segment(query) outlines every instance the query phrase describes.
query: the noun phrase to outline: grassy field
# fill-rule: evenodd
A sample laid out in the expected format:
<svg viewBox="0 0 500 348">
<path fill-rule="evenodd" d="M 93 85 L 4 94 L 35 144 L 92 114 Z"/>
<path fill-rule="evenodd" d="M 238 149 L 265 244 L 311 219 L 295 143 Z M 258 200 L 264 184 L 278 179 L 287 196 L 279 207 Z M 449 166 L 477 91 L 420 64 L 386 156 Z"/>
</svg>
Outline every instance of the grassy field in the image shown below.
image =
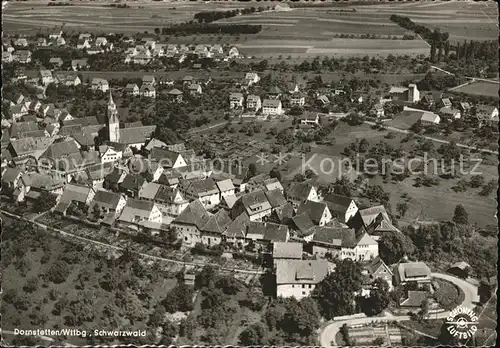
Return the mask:
<svg viewBox="0 0 500 348">
<path fill-rule="evenodd" d="M 362 39 L 332 38 L 326 41 L 305 39 L 301 40 L 293 40 L 291 39 L 278 41 L 269 39 L 262 39 L 248 40 L 242 44 L 236 44 L 242 54 L 247 55 L 253 55 L 257 57 L 267 58 L 282 54 L 283 55 L 289 54 L 303 58 L 309 58 L 317 56 L 363 56 L 367 55 L 372 56 L 384 56 L 395 53 L 412 55 L 427 54 L 429 50 L 428 44 L 421 40 L 397 40 L 375 39 Z"/>
<path fill-rule="evenodd" d="M 381 184 L 385 191 L 389 193 L 391 205 L 394 207 L 403 199 L 400 198 L 402 194 L 407 193 L 411 198 L 409 204 L 409 208 L 404 218 L 406 220 L 450 220 L 453 216 L 455 207 L 459 204 L 463 205 L 469 215 L 469 222 L 483 226 L 496 223 L 494 215 L 496 211 L 496 204 L 495 197 L 483 197 L 478 195 L 478 189 L 470 189 L 466 192 L 456 193 L 450 188 L 460 179 L 451 179 L 447 180 L 441 179 L 439 185 L 431 187 L 414 187 L 415 177 L 411 177 L 401 182 L 390 182 L 384 183 L 381 178 L 377 177 L 370 181 L 370 184 Z M 485 166 L 481 170 L 487 181 L 497 178 L 494 174 L 495 166 Z"/>
<path fill-rule="evenodd" d="M 481 80 L 474 80 L 474 81 L 466 85 L 455 88 L 450 91 L 452 92 L 463 93 L 471 95 L 483 96 L 492 97 L 498 98 L 499 84 L 498 82 L 489 81 Z"/>
<path fill-rule="evenodd" d="M 451 189 L 461 179 L 470 180 L 471 175 L 465 175 L 460 178 L 450 179 L 441 179 L 439 185 L 431 187 L 422 186 L 418 187 L 414 186 L 416 175 L 399 182 L 391 181 L 384 182 L 380 175 L 368 180 L 367 183 L 371 185 L 381 185 L 390 196 L 390 202 L 393 208 L 402 200 L 401 195 L 407 193 L 411 198 L 408 203 L 409 208 L 401 222 L 411 222 L 417 220 L 448 220 L 452 218 L 456 204 L 463 204 L 469 215 L 469 220 L 482 226 L 496 223 L 494 216 L 496 209 L 495 196 L 483 197 L 478 194 L 481 189 L 469 189 L 465 192 L 457 193 Z M 405 151 L 411 151 L 415 140 L 400 142 L 406 135 L 393 132 L 393 138 L 386 138 L 388 131 L 373 130 L 370 126 L 364 125 L 353 127 L 341 122 L 326 140 L 333 140 L 333 145 L 317 145 L 311 144 L 311 153 L 308 153 L 304 162 L 299 156 L 295 156 L 279 169 L 283 169 L 282 178 L 291 179 L 297 174 L 301 172 L 301 168 L 304 163 L 308 163 L 319 173 L 321 163 L 323 163 L 325 173 L 319 175 L 318 180 L 323 183 L 335 182 L 340 169 L 337 160 L 343 158 L 342 153 L 346 146 L 358 139 L 366 138 L 371 146 L 382 140 L 394 148 L 399 148 Z M 476 171 L 482 173 L 486 182 L 497 178 L 497 170 L 496 166 L 483 161 Z M 331 160 L 338 166 L 331 172 L 330 166 Z M 436 143 L 436 149 L 441 145 Z M 471 161 L 472 166 L 476 163 Z M 311 162 L 307 161 L 312 157 Z"/>
<path fill-rule="evenodd" d="M 497 20 L 498 16 L 496 2 L 425 2 L 421 3 L 415 2 L 403 4 L 387 3 L 376 7 L 370 6 L 358 6 L 357 9 L 361 12 L 370 12 L 378 15 L 387 14 L 396 14 L 402 16 L 408 16 L 414 21 L 433 28 L 439 28 L 443 31 L 449 32 L 451 41 L 476 40 L 488 40 L 497 39 L 498 35 L 498 29 Z"/>
<path fill-rule="evenodd" d="M 71 1 L 75 6 L 47 6 L 47 1 L 30 0 L 22 2 L 11 2 L 3 15 L 3 31 L 27 32 L 44 28 L 51 28 L 64 26 L 67 30 L 77 30 L 93 32 L 123 32 L 128 34 L 146 31 L 153 32 L 154 28 L 182 22 L 192 20 L 194 12 L 241 8 L 241 4 L 230 2 L 161 2 L 141 0 L 133 2 L 126 1 L 130 8 L 112 8 L 107 6 L 115 1 L 102 1 L 98 3 L 89 1 Z"/>
</svg>

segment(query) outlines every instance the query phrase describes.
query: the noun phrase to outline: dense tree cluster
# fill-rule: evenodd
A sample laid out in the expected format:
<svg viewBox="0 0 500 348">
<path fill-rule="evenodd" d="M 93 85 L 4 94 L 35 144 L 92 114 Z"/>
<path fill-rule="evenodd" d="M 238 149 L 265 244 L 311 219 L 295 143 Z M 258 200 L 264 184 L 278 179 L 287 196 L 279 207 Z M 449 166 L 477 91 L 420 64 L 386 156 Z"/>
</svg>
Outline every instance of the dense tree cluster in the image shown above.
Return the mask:
<svg viewBox="0 0 500 348">
<path fill-rule="evenodd" d="M 315 338 L 314 334 L 319 326 L 319 313 L 314 300 L 307 298 L 298 301 L 293 298 L 279 298 L 270 304 L 265 313 L 263 318 L 263 322 L 259 322 L 249 327 L 240 334 L 240 343 L 247 346 L 250 345 L 311 345 Z"/>
<path fill-rule="evenodd" d="M 390 20 L 396 23 L 405 29 L 410 30 L 420 35 L 425 40 L 429 42 L 429 43 L 437 41 L 447 41 L 450 35 L 446 32 L 433 31 L 425 26 L 417 24 L 410 19 L 411 18 L 404 16 L 400 16 L 394 14 L 390 16 Z"/>
<path fill-rule="evenodd" d="M 425 262 L 432 262 L 436 261 L 453 263 L 459 261 L 464 261 L 470 264 L 477 277 L 488 276 L 496 272 L 496 265 L 497 259 L 496 244 L 491 242 L 491 236 L 496 236 L 498 229 L 494 226 L 489 227 L 480 233 L 485 236 L 474 235 L 472 226 L 465 224 L 465 217 L 461 215 L 463 212 L 461 208 L 457 208 L 459 215 L 458 222 L 447 221 L 439 223 L 415 226 L 406 226 L 401 231 L 412 240 L 415 250 L 410 256 Z M 382 239 L 381 244 L 382 246 L 386 243 Z M 384 247 L 381 248 L 381 256 L 383 253 Z"/>
<path fill-rule="evenodd" d="M 391 265 L 396 263 L 400 261 L 404 256 L 408 256 L 414 252 L 415 248 L 411 239 L 407 235 L 403 234 L 398 231 L 387 231 L 389 232 L 384 232 L 379 241 L 379 254 L 381 258 L 386 264 Z"/>
<path fill-rule="evenodd" d="M 194 15 L 194 19 L 201 23 L 210 23 L 221 19 L 234 17 L 240 15 L 251 14 L 257 12 L 261 12 L 266 9 L 263 7 L 247 7 L 247 8 L 231 10 L 229 11 L 207 11 L 199 12 Z"/>
<path fill-rule="evenodd" d="M 168 293 L 162 304 L 165 310 L 169 313 L 174 313 L 179 311 L 184 312 L 189 311 L 193 309 L 193 305 L 192 301 L 193 295 L 193 291 L 192 287 L 187 286 L 183 284 L 179 284 Z"/>
<path fill-rule="evenodd" d="M 317 284 L 312 296 L 318 304 L 320 312 L 325 318 L 329 320 L 336 316 L 346 315 L 355 313 L 356 307 L 354 292 L 361 290 L 362 280 L 361 267 L 356 263 L 347 259 L 338 263 L 335 272 L 328 274 L 323 280 Z"/>
</svg>

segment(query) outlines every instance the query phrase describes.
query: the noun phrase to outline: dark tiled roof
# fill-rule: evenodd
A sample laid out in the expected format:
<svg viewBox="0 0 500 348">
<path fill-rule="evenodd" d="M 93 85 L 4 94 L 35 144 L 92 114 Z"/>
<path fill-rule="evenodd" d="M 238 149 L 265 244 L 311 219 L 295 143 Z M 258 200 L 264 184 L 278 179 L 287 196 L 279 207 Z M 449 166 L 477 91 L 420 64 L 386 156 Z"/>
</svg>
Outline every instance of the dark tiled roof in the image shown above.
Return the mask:
<svg viewBox="0 0 500 348">
<path fill-rule="evenodd" d="M 88 116 L 90 117 L 77 118 L 71 119 L 73 120 L 64 121 L 63 124 L 65 126 L 77 125 L 84 126 L 94 125 L 98 125 L 100 124 L 98 121 L 97 117 L 93 116 Z"/>
<path fill-rule="evenodd" d="M 118 204 L 120 200 L 121 196 L 120 194 L 108 191 L 102 190 L 98 190 L 95 195 L 93 201 L 93 203 L 109 209 L 115 209 Z"/>
<path fill-rule="evenodd" d="M 294 214 L 294 209 L 292 204 L 291 203 L 287 203 L 287 204 L 280 208 L 275 209 L 275 211 L 271 214 L 270 219 L 274 219 L 275 222 L 288 225 L 291 219 L 293 218 Z"/>
<path fill-rule="evenodd" d="M 314 233 L 313 240 L 315 242 L 341 247 L 351 248 L 355 246 L 356 240 L 355 233 L 353 229 L 343 228 L 336 228 L 321 226 L 317 226 Z"/>
<path fill-rule="evenodd" d="M 287 242 L 288 236 L 288 227 L 284 225 L 270 223 L 266 223 L 265 225 L 265 229 L 263 239 L 267 241 L 274 242 Z"/>
<path fill-rule="evenodd" d="M 420 307 L 423 301 L 427 299 L 427 292 L 423 291 L 410 291 L 412 290 L 408 291 L 407 298 L 400 303 L 401 306 L 410 307 Z"/>
<path fill-rule="evenodd" d="M 16 122 L 12 124 L 10 135 L 11 138 L 20 137 L 22 137 L 22 133 L 32 132 L 35 131 L 39 130 L 38 125 L 36 122 Z"/>
<path fill-rule="evenodd" d="M 311 190 L 312 185 L 308 183 L 292 183 L 288 189 L 287 192 L 288 196 L 291 197 L 297 198 L 305 201 L 307 198 Z"/>
<path fill-rule="evenodd" d="M 306 233 L 310 231 L 310 230 L 316 226 L 314 224 L 307 213 L 302 213 L 292 218 L 292 220 L 298 231 L 302 233 Z"/>
<path fill-rule="evenodd" d="M 127 174 L 124 179 L 120 186 L 122 189 L 134 191 L 139 191 L 142 186 L 146 180 L 146 179 L 139 175 L 135 175 Z"/>
<path fill-rule="evenodd" d="M 266 191 L 265 194 L 272 208 L 275 208 L 285 206 L 287 203 L 286 199 L 283 194 L 279 189 L 277 189 L 270 191 Z"/>
<path fill-rule="evenodd" d="M 151 126 L 147 126 L 130 128 L 124 128 L 120 129 L 120 138 L 119 142 L 123 144 L 134 144 L 145 143 L 149 139 L 156 129 L 156 124 Z"/>
<path fill-rule="evenodd" d="M 331 211 L 344 213 L 346 211 L 350 204 L 352 200 L 350 197 L 345 196 L 332 193 L 330 193 L 324 197 L 324 203 L 326 203 L 328 207 Z"/>
<path fill-rule="evenodd" d="M 327 208 L 326 204 L 320 202 L 308 201 L 304 203 L 303 203 L 298 207 L 297 214 L 307 213 L 311 219 L 315 224 L 319 224 L 324 212 Z"/>
<path fill-rule="evenodd" d="M 42 156 L 42 157 L 51 159 L 55 159 L 70 155 L 79 153 L 78 146 L 74 140 L 68 140 L 70 141 L 55 142 L 49 146 L 49 147 Z"/>
<path fill-rule="evenodd" d="M 227 237 L 234 238 L 245 238 L 246 234 L 247 228 L 250 224 L 250 220 L 248 215 L 246 213 L 242 213 L 237 217 L 233 220 L 233 222 L 229 224 L 226 230 L 223 234 Z"/>
<path fill-rule="evenodd" d="M 210 217 L 205 226 L 203 226 L 202 230 L 206 232 L 221 234 L 225 231 L 226 228 L 232 221 L 227 211 L 223 209 L 222 209 L 217 212 L 217 213 Z"/>
<path fill-rule="evenodd" d="M 183 224 L 187 224 L 196 226 L 201 231 L 210 218 L 210 216 L 199 200 L 193 200 L 186 208 L 172 223 Z"/>
</svg>

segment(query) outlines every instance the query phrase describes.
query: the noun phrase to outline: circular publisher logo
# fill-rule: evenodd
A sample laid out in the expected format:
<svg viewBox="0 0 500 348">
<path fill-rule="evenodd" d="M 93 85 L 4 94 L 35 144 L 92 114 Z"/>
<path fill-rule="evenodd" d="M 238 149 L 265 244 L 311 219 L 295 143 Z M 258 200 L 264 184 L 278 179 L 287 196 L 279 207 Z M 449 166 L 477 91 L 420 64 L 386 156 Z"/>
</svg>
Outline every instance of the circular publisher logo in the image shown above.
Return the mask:
<svg viewBox="0 0 500 348">
<path fill-rule="evenodd" d="M 479 318 L 473 310 L 463 306 L 458 306 L 450 312 L 446 320 L 446 322 L 448 325 L 447 329 L 452 336 L 462 340 L 468 339 L 472 337 L 477 331 L 478 320 Z"/>
</svg>

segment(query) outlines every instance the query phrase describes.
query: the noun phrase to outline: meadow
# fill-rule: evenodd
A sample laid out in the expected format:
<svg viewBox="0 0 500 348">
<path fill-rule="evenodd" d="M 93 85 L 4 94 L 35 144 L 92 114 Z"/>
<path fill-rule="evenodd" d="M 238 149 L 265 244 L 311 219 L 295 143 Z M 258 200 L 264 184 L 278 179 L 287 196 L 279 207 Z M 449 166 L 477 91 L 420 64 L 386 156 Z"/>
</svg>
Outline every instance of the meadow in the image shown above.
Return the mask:
<svg viewBox="0 0 500 348">
<path fill-rule="evenodd" d="M 470 95 L 482 96 L 493 97 L 498 98 L 499 84 L 498 82 L 482 80 L 475 80 L 470 83 L 462 86 L 459 86 L 450 90 L 452 92 L 469 94 Z"/>
</svg>

